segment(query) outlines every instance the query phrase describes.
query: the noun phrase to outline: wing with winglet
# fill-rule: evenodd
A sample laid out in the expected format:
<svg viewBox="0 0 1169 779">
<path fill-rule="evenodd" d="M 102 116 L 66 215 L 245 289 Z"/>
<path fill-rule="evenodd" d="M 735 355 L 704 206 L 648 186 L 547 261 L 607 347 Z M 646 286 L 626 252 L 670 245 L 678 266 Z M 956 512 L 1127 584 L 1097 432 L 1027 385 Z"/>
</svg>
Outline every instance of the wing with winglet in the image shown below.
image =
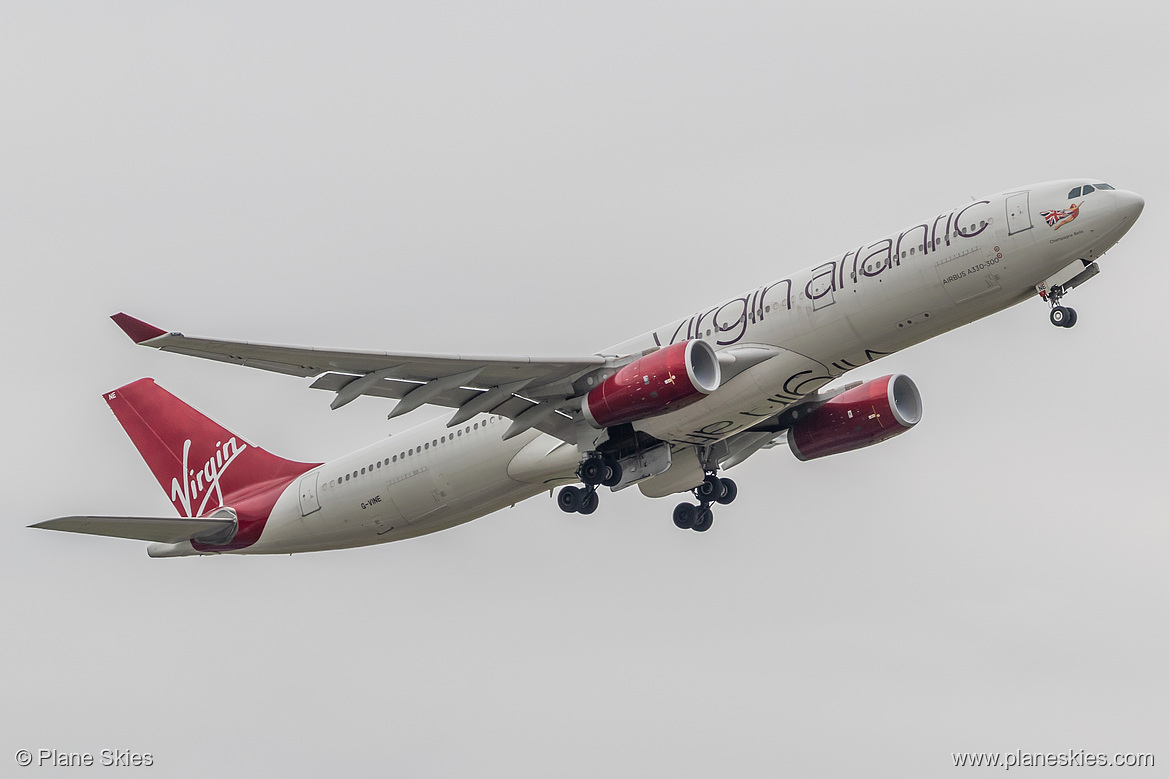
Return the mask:
<svg viewBox="0 0 1169 779">
<path fill-rule="evenodd" d="M 376 352 L 279 345 L 192 337 L 158 328 L 121 312 L 111 317 L 136 343 L 166 351 L 302 377 L 317 377 L 311 387 L 336 393 L 331 405 L 334 410 L 364 394 L 400 401 L 390 414 L 391 418 L 427 404 L 459 409 L 448 424 L 455 427 L 478 413 L 491 413 L 514 420 L 503 436 L 508 439 L 533 427 L 567 441 L 573 441 L 573 413 L 579 406 L 579 396 L 586 390 L 582 378 L 609 365 L 609 360 L 599 355 L 568 357 L 494 356 Z"/>
</svg>

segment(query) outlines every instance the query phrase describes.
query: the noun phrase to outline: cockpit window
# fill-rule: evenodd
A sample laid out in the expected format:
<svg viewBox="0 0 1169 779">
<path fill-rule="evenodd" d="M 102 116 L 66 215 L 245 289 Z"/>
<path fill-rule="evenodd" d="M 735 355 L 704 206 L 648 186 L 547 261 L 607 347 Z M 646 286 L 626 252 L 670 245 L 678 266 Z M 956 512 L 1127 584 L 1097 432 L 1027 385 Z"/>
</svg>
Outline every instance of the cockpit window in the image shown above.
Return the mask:
<svg viewBox="0 0 1169 779">
<path fill-rule="evenodd" d="M 1085 196 L 1097 190 L 1108 191 L 1112 191 L 1116 188 L 1106 183 L 1099 183 L 1095 185 L 1084 185 L 1072 189 L 1068 194 L 1068 199 L 1074 199 L 1080 197 L 1081 195 Z"/>
</svg>

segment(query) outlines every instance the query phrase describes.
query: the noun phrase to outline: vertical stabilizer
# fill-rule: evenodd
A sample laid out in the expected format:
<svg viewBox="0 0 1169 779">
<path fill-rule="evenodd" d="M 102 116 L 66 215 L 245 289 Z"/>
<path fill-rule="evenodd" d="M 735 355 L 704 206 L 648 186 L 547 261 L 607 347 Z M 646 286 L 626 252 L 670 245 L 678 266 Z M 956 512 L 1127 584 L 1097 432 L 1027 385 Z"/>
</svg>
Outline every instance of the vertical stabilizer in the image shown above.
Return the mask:
<svg viewBox="0 0 1169 779">
<path fill-rule="evenodd" d="M 313 468 L 318 464 L 295 462 L 278 457 L 234 434 L 159 386 L 150 378 L 144 378 L 104 394 L 106 401 L 180 515 L 199 518 L 222 506 L 252 505 L 267 502 L 269 512 L 279 491 L 299 475 Z M 270 502 L 261 497 L 273 494 Z"/>
</svg>

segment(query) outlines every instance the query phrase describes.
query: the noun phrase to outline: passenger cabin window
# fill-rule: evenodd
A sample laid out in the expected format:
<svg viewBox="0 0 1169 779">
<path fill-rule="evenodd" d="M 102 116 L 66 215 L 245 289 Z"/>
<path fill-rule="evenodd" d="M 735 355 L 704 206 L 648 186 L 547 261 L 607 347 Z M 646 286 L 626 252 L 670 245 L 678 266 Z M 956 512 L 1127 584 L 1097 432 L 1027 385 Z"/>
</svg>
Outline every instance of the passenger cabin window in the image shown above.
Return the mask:
<svg viewBox="0 0 1169 779">
<path fill-rule="evenodd" d="M 1068 193 L 1068 199 L 1072 199 L 1080 197 L 1082 191 L 1082 187 L 1077 187 L 1073 189 Z"/>
</svg>

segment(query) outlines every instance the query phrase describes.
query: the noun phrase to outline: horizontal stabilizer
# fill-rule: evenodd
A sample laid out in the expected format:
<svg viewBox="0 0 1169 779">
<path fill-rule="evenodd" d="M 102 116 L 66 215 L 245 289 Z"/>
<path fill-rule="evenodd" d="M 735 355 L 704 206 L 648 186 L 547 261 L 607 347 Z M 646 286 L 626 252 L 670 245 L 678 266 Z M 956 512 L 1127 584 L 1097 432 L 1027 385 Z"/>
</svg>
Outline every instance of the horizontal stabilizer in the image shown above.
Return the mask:
<svg viewBox="0 0 1169 779">
<path fill-rule="evenodd" d="M 29 527 L 164 543 L 177 543 L 194 539 L 209 541 L 223 536 L 228 540 L 234 532 L 237 522 L 235 518 L 137 517 L 83 516 L 71 516 L 52 519 L 34 524 Z"/>
</svg>

